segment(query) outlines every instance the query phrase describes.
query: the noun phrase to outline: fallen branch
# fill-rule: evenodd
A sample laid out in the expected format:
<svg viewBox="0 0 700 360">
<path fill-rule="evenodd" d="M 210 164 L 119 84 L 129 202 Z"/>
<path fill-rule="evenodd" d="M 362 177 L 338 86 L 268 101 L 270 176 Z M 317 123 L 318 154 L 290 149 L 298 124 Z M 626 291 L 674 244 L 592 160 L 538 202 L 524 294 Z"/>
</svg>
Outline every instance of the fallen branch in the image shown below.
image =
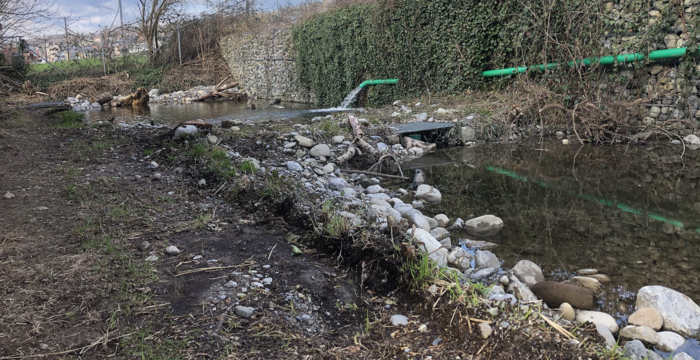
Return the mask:
<svg viewBox="0 0 700 360">
<path fill-rule="evenodd" d="M 416 147 L 421 149 L 425 153 L 427 153 L 435 151 L 437 145 L 433 143 L 428 143 L 408 137 L 403 137 L 401 140 L 401 145 L 407 150 Z"/>
<path fill-rule="evenodd" d="M 340 169 L 341 172 L 354 173 L 364 174 L 369 175 L 383 177 L 394 179 L 406 180 L 410 180 L 410 178 L 402 176 L 392 175 L 380 173 L 366 171 L 354 170 L 344 169 Z"/>
<path fill-rule="evenodd" d="M 250 260 L 248 260 L 242 264 L 229 266 L 216 267 L 200 268 L 186 271 L 179 273 L 173 276 L 175 277 L 202 272 L 207 272 L 218 271 L 233 268 L 244 267 L 249 266 L 254 264 L 254 262 Z"/>
<path fill-rule="evenodd" d="M 229 78 L 227 77 L 213 87 L 212 91 L 192 100 L 194 102 L 203 101 L 210 98 L 219 97 L 230 97 L 225 94 L 222 94 L 221 91 L 238 86 L 239 82 L 230 83 L 226 85 L 221 85 Z"/>
<path fill-rule="evenodd" d="M 539 316 L 543 318 L 546 322 L 556 330 L 565 336 L 570 339 L 577 339 L 573 334 L 568 331 L 558 324 L 549 319 L 545 316 L 539 312 Z"/>
<path fill-rule="evenodd" d="M 337 162 L 339 163 L 343 163 L 348 161 L 353 158 L 356 153 L 356 147 L 354 143 L 350 145 L 349 145 L 345 154 L 342 155 L 337 158 Z"/>
<path fill-rule="evenodd" d="M 353 116 L 349 114 L 348 121 L 353 131 L 354 137 L 354 141 L 358 147 L 374 157 L 377 157 L 381 155 L 381 151 L 368 144 L 362 137 L 365 136 L 358 119 Z"/>
</svg>

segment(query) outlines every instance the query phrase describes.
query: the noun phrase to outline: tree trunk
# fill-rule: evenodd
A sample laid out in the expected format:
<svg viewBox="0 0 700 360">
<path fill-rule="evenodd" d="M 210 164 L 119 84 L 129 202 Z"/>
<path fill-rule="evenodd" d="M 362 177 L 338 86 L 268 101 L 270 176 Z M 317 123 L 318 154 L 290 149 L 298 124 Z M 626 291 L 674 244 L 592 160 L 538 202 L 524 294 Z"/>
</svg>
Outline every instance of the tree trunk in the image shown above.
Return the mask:
<svg viewBox="0 0 700 360">
<path fill-rule="evenodd" d="M 428 153 L 436 150 L 436 144 L 432 143 L 427 143 L 408 137 L 403 137 L 401 140 L 401 145 L 407 150 L 414 147 L 417 147 L 422 149 L 424 153 Z"/>
</svg>

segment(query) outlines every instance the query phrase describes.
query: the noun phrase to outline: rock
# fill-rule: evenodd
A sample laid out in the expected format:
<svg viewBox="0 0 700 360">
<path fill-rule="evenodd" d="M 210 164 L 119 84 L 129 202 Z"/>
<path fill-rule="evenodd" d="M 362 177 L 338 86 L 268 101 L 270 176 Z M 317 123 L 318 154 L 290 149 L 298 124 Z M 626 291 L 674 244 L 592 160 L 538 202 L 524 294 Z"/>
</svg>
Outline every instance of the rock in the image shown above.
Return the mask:
<svg viewBox="0 0 700 360">
<path fill-rule="evenodd" d="M 239 316 L 246 318 L 248 318 L 252 317 L 255 313 L 255 308 L 251 307 L 241 306 L 236 306 L 234 309 L 234 313 Z"/>
<path fill-rule="evenodd" d="M 393 326 L 407 326 L 408 324 L 408 319 L 406 316 L 402 315 L 395 315 L 391 316 L 390 321 Z"/>
<path fill-rule="evenodd" d="M 604 293 L 604 291 L 601 283 L 596 279 L 588 277 L 574 277 L 570 279 L 563 282 L 568 283 L 574 285 L 590 289 L 590 290 L 594 291 L 595 295 L 599 296 Z"/>
<path fill-rule="evenodd" d="M 504 225 L 502 220 L 496 216 L 490 215 L 485 215 L 473 219 L 467 220 L 464 225 L 464 229 L 471 234 L 475 236 L 490 236 L 494 235 L 500 231 Z"/>
<path fill-rule="evenodd" d="M 152 89 L 148 92 L 149 97 L 157 97 L 159 94 L 159 89 L 154 89 L 156 88 Z"/>
<path fill-rule="evenodd" d="M 695 360 L 694 358 L 689 355 L 685 353 L 681 352 L 674 355 L 671 359 L 672 360 Z"/>
<path fill-rule="evenodd" d="M 508 285 L 510 281 L 508 277 L 505 275 L 504 275 L 499 279 L 499 283 L 505 286 L 507 286 Z"/>
<path fill-rule="evenodd" d="M 233 122 L 228 120 L 225 120 L 221 122 L 221 127 L 225 129 L 230 129 L 234 127 L 234 123 Z"/>
<path fill-rule="evenodd" d="M 450 236 L 450 234 L 445 228 L 439 227 L 433 228 L 435 229 L 430 230 L 430 234 L 437 240 L 439 241 L 445 238 Z"/>
<path fill-rule="evenodd" d="M 628 323 L 639 326 L 644 326 L 649 327 L 656 331 L 658 331 L 662 328 L 663 324 L 663 319 L 660 313 L 654 308 L 649 307 L 640 309 L 633 313 L 628 319 Z"/>
<path fill-rule="evenodd" d="M 395 220 L 396 219 L 400 219 L 401 218 L 401 214 L 396 210 L 390 207 L 383 207 L 377 204 L 372 204 L 371 208 L 378 217 L 386 219 L 389 216 L 393 216 Z"/>
<path fill-rule="evenodd" d="M 209 135 L 208 137 L 207 135 L 207 143 L 210 145 L 216 145 L 218 142 L 218 137 L 217 137 L 213 135 Z"/>
<path fill-rule="evenodd" d="M 416 200 L 424 200 L 428 202 L 437 202 L 441 201 L 441 195 L 440 191 L 429 185 L 423 184 L 418 186 L 415 197 Z"/>
<path fill-rule="evenodd" d="M 292 171 L 299 172 L 303 171 L 303 167 L 298 162 L 294 161 L 287 161 L 286 165 L 288 170 Z"/>
<path fill-rule="evenodd" d="M 333 173 L 335 170 L 335 165 L 331 163 L 324 165 L 323 170 L 328 174 Z"/>
<path fill-rule="evenodd" d="M 698 148 L 700 148 L 700 138 L 694 134 L 690 134 L 686 136 L 683 139 L 686 145 L 690 148 L 694 150 Z"/>
<path fill-rule="evenodd" d="M 668 331 L 662 331 L 657 333 L 659 340 L 655 347 L 658 350 L 664 352 L 672 352 L 676 350 L 683 345 L 687 341 L 684 337 L 674 332 Z"/>
<path fill-rule="evenodd" d="M 379 185 L 371 185 L 365 189 L 366 194 L 376 194 L 383 193 L 386 191 Z"/>
<path fill-rule="evenodd" d="M 457 218 L 454 222 L 448 229 L 449 230 L 458 230 L 463 228 L 464 222 L 461 218 Z"/>
<path fill-rule="evenodd" d="M 141 251 L 145 251 L 149 248 L 150 244 L 149 242 L 144 240 L 139 244 L 139 248 Z"/>
<path fill-rule="evenodd" d="M 513 268 L 513 274 L 522 282 L 529 287 L 531 287 L 535 284 L 539 282 L 545 281 L 541 268 L 533 262 L 528 260 L 520 260 Z"/>
<path fill-rule="evenodd" d="M 299 144 L 300 146 L 310 148 L 317 144 L 316 143 L 316 142 L 311 139 L 308 138 L 300 135 L 297 135 L 293 137 Z"/>
<path fill-rule="evenodd" d="M 332 140 L 334 143 L 339 144 L 343 143 L 345 140 L 344 136 L 340 135 L 332 137 Z"/>
<path fill-rule="evenodd" d="M 512 292 L 515 297 L 521 301 L 526 302 L 535 301 L 539 300 L 537 298 L 529 288 L 514 276 L 510 276 L 509 279 L 510 284 L 508 287 L 509 292 Z"/>
<path fill-rule="evenodd" d="M 607 348 L 612 348 L 616 346 L 616 340 L 611 331 L 609 327 L 603 324 L 595 324 L 596 329 L 599 334 L 605 339 Z"/>
<path fill-rule="evenodd" d="M 444 214 L 439 214 L 434 217 L 434 219 L 438 222 L 438 226 L 443 228 L 447 226 L 449 223 L 449 218 Z"/>
<path fill-rule="evenodd" d="M 430 229 L 430 225 L 426 217 L 418 210 L 412 208 L 406 212 L 402 212 L 402 217 L 407 219 L 409 222 L 409 224 L 415 225 L 419 228 L 424 230 L 429 233 Z M 401 212 L 401 209 L 396 209 L 400 212 Z"/>
<path fill-rule="evenodd" d="M 333 178 L 329 180 L 328 184 L 328 188 L 332 190 L 340 190 L 348 187 L 348 183 L 342 178 L 337 177 L 339 178 Z"/>
<path fill-rule="evenodd" d="M 150 169 L 155 169 L 159 167 L 158 163 L 154 162 L 156 161 L 151 161 L 148 166 L 147 168 Z"/>
<path fill-rule="evenodd" d="M 485 339 L 489 338 L 492 335 L 493 331 L 491 327 L 488 323 L 479 323 L 478 327 L 479 327 L 481 334 L 482 338 Z"/>
<path fill-rule="evenodd" d="M 15 195 L 11 193 L 9 191 L 4 194 L 4 199 L 11 199 L 15 197 Z"/>
<path fill-rule="evenodd" d="M 448 254 L 447 259 L 448 265 L 458 269 L 463 272 L 468 269 L 472 269 L 471 262 L 475 257 L 465 250 L 459 247 L 457 247 Z"/>
<path fill-rule="evenodd" d="M 144 260 L 146 261 L 153 262 L 153 261 L 157 261 L 159 259 L 158 256 L 154 255 L 152 255 L 148 257 Z"/>
<path fill-rule="evenodd" d="M 562 318 L 568 321 L 574 321 L 576 316 L 575 312 L 573 308 L 570 304 L 569 304 L 565 302 L 559 306 L 559 312 Z"/>
<path fill-rule="evenodd" d="M 496 255 L 489 251 L 485 251 L 477 250 L 476 253 L 476 268 L 496 268 L 494 269 L 500 268 L 500 262 L 496 256 Z"/>
<path fill-rule="evenodd" d="M 619 327 L 617 323 L 613 317 L 605 313 L 593 311 L 585 311 L 583 310 L 578 312 L 576 317 L 576 321 L 580 323 L 587 321 L 593 324 L 598 324 L 603 325 L 609 328 L 612 333 L 617 333 Z"/>
<path fill-rule="evenodd" d="M 180 126 L 176 128 L 172 136 L 176 138 L 185 135 L 194 134 L 198 133 L 198 130 L 196 126 L 192 125 L 183 125 L 185 126 Z"/>
<path fill-rule="evenodd" d="M 598 270 L 596 269 L 581 269 L 577 270 L 577 272 L 578 274 L 586 276 L 589 275 L 593 275 L 598 273 Z"/>
<path fill-rule="evenodd" d="M 497 269 L 491 268 L 486 268 L 479 270 L 474 273 L 471 274 L 470 277 L 472 281 L 478 281 L 482 279 L 491 275 L 497 271 Z"/>
<path fill-rule="evenodd" d="M 414 200 L 413 202 L 412 200 L 411 206 L 416 209 L 423 209 L 424 207 L 423 202 L 421 201 Z"/>
<path fill-rule="evenodd" d="M 647 350 L 643 343 L 637 340 L 634 340 L 629 342 L 624 346 L 623 350 L 623 354 L 632 360 L 641 360 L 647 357 Z"/>
<path fill-rule="evenodd" d="M 660 313 L 663 320 L 663 329 L 676 332 L 687 337 L 692 337 L 700 334 L 700 307 L 690 298 L 674 290 L 661 286 L 646 286 L 639 290 L 637 296 L 637 308 L 653 307 Z"/>
<path fill-rule="evenodd" d="M 435 262 L 439 267 L 447 267 L 447 259 L 448 253 L 446 249 L 442 248 L 439 242 L 427 231 L 416 227 L 414 235 L 410 229 L 406 234 L 413 235 L 417 248 L 424 254 L 428 254 L 429 258 Z"/>
<path fill-rule="evenodd" d="M 685 353 L 695 359 L 700 359 L 700 345 L 696 339 L 691 338 L 686 341 L 682 346 L 675 350 L 675 353 Z"/>
<path fill-rule="evenodd" d="M 290 142 L 284 145 L 285 150 L 286 149 L 290 149 L 296 146 L 298 144 L 295 142 Z"/>
<path fill-rule="evenodd" d="M 585 276 L 591 278 L 598 280 L 601 284 L 611 283 L 611 280 L 607 275 L 603 274 L 592 274 L 594 275 Z"/>
<path fill-rule="evenodd" d="M 564 302 L 568 303 L 573 307 L 579 309 L 588 310 L 594 307 L 594 293 L 592 290 L 569 284 L 551 281 L 539 282 L 530 287 L 533 293 L 543 300 L 548 306 L 554 308 L 558 307 Z"/>
<path fill-rule="evenodd" d="M 327 157 L 331 156 L 330 148 L 325 144 L 319 144 L 314 146 L 313 146 L 309 152 L 310 155 L 314 157 Z"/>
<path fill-rule="evenodd" d="M 204 179 L 200 179 L 199 183 L 198 181 L 198 186 L 205 186 L 206 184 L 206 180 Z"/>
<path fill-rule="evenodd" d="M 656 344 L 659 342 L 659 338 L 656 332 L 652 328 L 645 326 L 639 326 L 629 325 L 620 330 L 620 337 L 624 340 L 638 340 L 644 343 L 649 344 Z"/>
<path fill-rule="evenodd" d="M 438 222 L 434 219 L 430 217 L 425 216 L 425 217 L 429 224 L 429 226 L 431 230 L 437 228 L 438 226 Z"/>
<path fill-rule="evenodd" d="M 171 246 L 173 245 L 169 246 L 165 249 L 165 252 L 170 255 L 176 255 L 180 253 L 180 250 L 175 246 Z"/>
<path fill-rule="evenodd" d="M 497 245 L 493 243 L 485 241 L 481 241 L 466 239 L 460 239 L 460 244 L 461 244 L 468 248 L 479 249 L 486 249 L 494 247 L 498 246 Z"/>
<path fill-rule="evenodd" d="M 377 144 L 377 149 L 379 149 L 381 151 L 388 151 L 389 149 L 389 147 L 384 143 L 380 142 L 378 143 Z"/>
</svg>

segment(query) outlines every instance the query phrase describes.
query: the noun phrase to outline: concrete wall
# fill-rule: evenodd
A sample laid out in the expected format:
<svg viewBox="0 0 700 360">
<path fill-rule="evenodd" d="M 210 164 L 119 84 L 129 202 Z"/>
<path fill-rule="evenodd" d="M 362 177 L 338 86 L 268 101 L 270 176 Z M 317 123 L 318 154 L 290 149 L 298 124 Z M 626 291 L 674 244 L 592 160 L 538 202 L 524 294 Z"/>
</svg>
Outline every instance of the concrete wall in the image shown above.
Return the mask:
<svg viewBox="0 0 700 360">
<path fill-rule="evenodd" d="M 221 39 L 221 46 L 224 57 L 230 68 L 235 79 L 240 83 L 240 87 L 246 91 L 251 98 L 278 99 L 285 101 L 303 103 L 315 103 L 315 98 L 311 90 L 300 87 L 297 82 L 292 41 L 291 40 L 291 29 L 282 29 L 262 32 L 241 34 L 227 37 Z"/>
</svg>

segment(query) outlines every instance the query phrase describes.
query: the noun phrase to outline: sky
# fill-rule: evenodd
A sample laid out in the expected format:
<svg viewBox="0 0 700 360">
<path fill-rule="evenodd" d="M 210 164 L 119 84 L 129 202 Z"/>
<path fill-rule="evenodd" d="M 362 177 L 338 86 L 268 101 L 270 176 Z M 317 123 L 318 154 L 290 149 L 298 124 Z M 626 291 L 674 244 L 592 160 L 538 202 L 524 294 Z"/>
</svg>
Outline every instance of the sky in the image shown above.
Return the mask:
<svg viewBox="0 0 700 360">
<path fill-rule="evenodd" d="M 120 22 L 118 15 L 118 0 L 56 0 L 57 14 L 52 17 L 47 24 L 43 24 L 39 36 L 59 34 L 64 34 L 64 22 L 63 17 L 68 17 L 67 21 L 69 30 L 80 33 L 93 32 L 103 27 L 119 26 Z M 137 0 L 122 0 L 125 24 L 137 19 Z M 211 13 L 212 11 L 205 6 L 201 0 L 186 2 L 186 11 L 192 14 Z M 275 9 L 277 0 L 258 0 L 263 11 Z M 285 4 L 297 5 L 305 0 L 279 0 L 280 5 Z"/>
</svg>

